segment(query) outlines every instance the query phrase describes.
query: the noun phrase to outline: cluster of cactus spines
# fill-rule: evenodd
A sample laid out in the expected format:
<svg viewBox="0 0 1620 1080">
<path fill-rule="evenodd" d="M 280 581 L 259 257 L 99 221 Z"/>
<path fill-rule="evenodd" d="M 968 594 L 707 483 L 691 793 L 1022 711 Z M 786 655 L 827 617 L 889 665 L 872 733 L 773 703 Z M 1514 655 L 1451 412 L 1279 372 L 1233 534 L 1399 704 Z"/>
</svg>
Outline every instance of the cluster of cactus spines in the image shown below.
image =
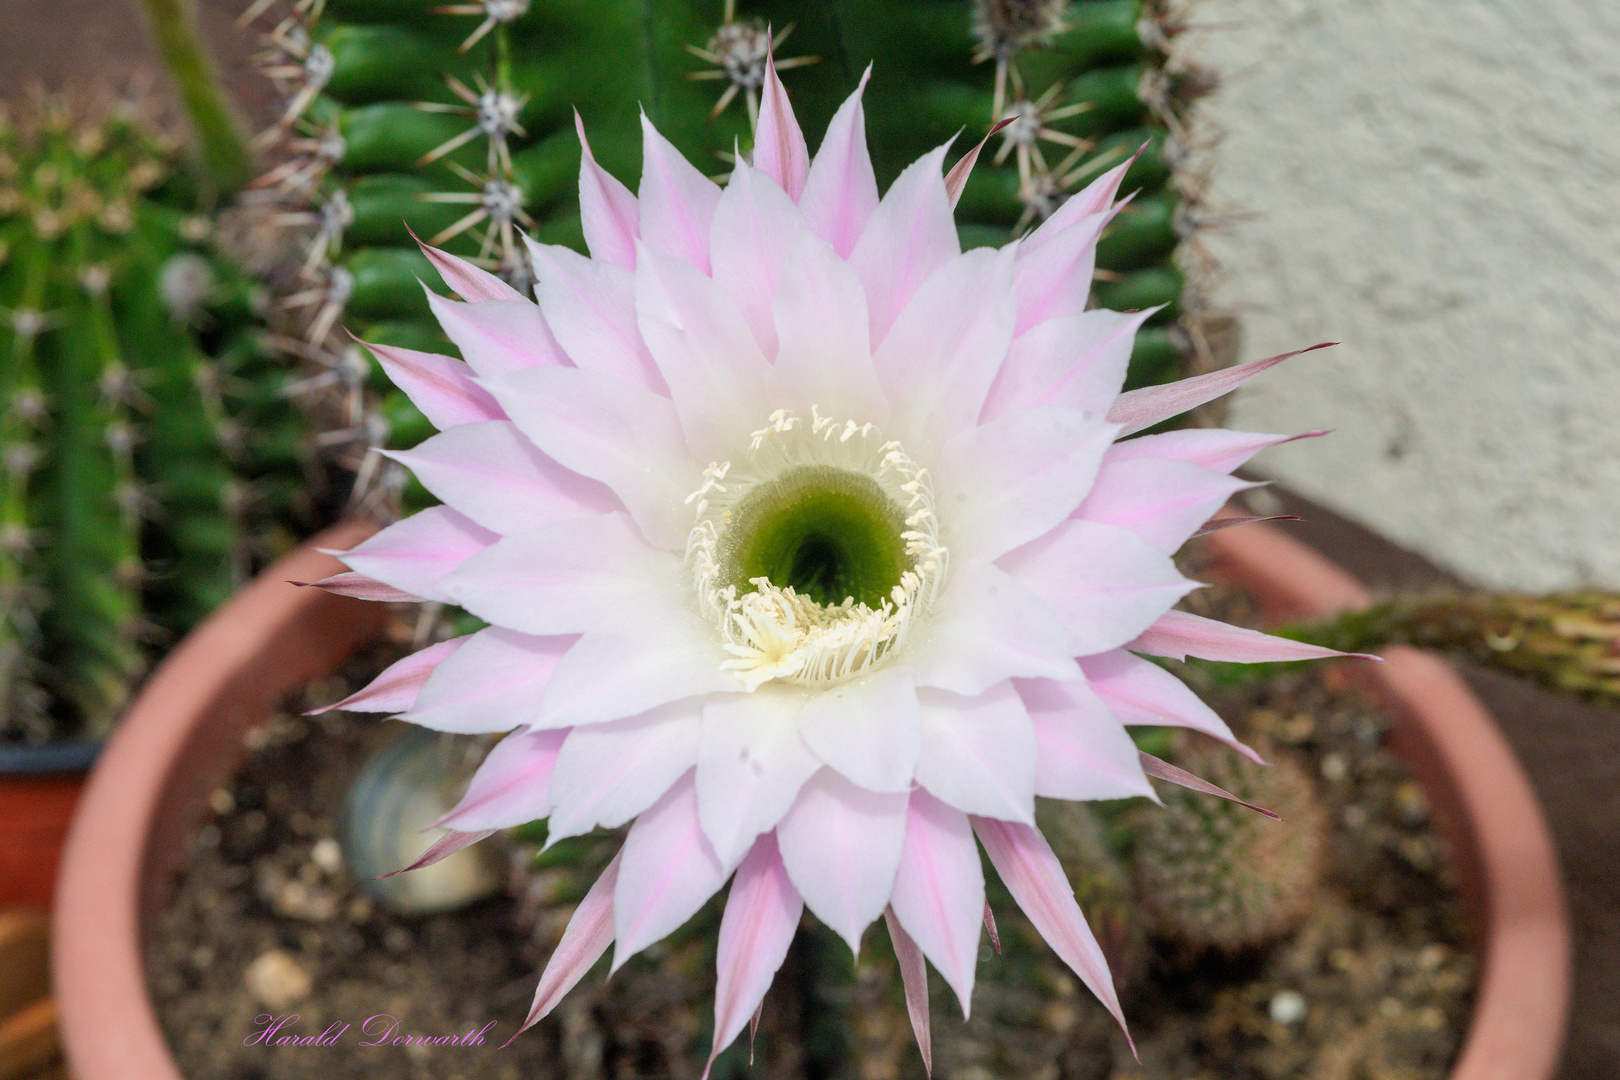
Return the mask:
<svg viewBox="0 0 1620 1080">
<path fill-rule="evenodd" d="M 284 367 L 255 341 L 254 289 L 242 275 L 207 249 L 210 222 L 169 204 L 185 198 L 174 175 L 181 145 L 145 129 L 134 106 L 121 106 L 102 119 L 81 119 L 64 101 L 50 99 L 21 124 L 0 130 L 0 484 L 0 740 L 33 742 L 106 732 L 149 661 L 150 647 L 183 632 L 223 601 L 271 541 L 265 529 L 297 499 L 302 435 L 295 411 L 277 397 Z"/>
<path fill-rule="evenodd" d="M 1231 953 L 1268 944 L 1291 932 L 1300 923 L 1317 893 L 1323 871 L 1326 815 L 1316 798 L 1310 776 L 1285 757 L 1263 767 L 1213 743 L 1178 742 L 1175 763 L 1251 804 L 1266 807 L 1283 820 L 1273 820 L 1237 803 L 1180 787 L 1161 787 L 1163 809 L 1147 808 L 1135 836 L 1133 859 L 1141 909 L 1159 934 L 1196 951 Z"/>
<path fill-rule="evenodd" d="M 1167 305 L 1139 335 L 1131 379 L 1138 384 L 1166 379 L 1196 341 L 1174 252 L 1190 232 L 1172 173 L 1185 158 L 1173 136 L 1190 82 L 1169 72 L 1165 41 L 1175 30 L 1163 0 L 986 0 L 958 4 L 924 0 L 808 6 L 781 0 L 678 0 L 648 9 L 638 0 L 491 0 L 445 4 L 424 0 L 256 0 L 243 17 L 263 33 L 262 68 L 284 96 L 280 118 L 256 140 L 277 159 L 248 193 L 304 238 L 306 255 L 292 303 L 303 318 L 294 352 L 334 379 L 305 381 L 304 389 L 331 391 L 343 417 L 327 438 L 362 476 L 356 499 L 384 503 L 406 480 L 377 450 L 412 444 L 429 428 L 372 363 L 355 359 L 350 338 L 441 351 L 447 348 L 416 281 L 439 282 L 412 236 L 481 262 L 525 293 L 533 282 L 519 230 L 543 242 L 583 245 L 577 213 L 578 111 L 600 164 L 627 181 L 638 172 L 641 108 L 690 159 L 722 173 L 735 148 L 749 152 L 769 46 L 807 132 L 820 131 L 871 64 L 866 121 L 880 184 L 935 146 L 957 137 L 962 152 L 1008 115 L 994 160 L 982 160 L 957 207 L 964 244 L 1001 243 L 1042 220 L 1089 179 L 1137 154 L 1124 186 L 1139 193 L 1101 241 L 1097 301 L 1122 310 Z"/>
</svg>

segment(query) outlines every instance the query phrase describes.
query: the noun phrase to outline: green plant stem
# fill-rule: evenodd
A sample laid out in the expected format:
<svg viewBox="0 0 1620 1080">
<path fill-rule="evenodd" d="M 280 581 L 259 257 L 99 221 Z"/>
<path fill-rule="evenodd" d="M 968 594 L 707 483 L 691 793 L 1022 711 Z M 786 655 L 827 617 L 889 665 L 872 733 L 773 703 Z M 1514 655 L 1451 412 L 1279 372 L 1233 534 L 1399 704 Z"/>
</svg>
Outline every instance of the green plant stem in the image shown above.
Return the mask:
<svg viewBox="0 0 1620 1080">
<path fill-rule="evenodd" d="M 250 180 L 255 166 L 240 125 L 229 107 L 213 66 L 201 43 L 191 11 L 184 0 L 144 0 L 162 55 L 178 87 L 197 137 L 197 162 L 212 196 L 216 198 L 235 192 Z"/>
</svg>

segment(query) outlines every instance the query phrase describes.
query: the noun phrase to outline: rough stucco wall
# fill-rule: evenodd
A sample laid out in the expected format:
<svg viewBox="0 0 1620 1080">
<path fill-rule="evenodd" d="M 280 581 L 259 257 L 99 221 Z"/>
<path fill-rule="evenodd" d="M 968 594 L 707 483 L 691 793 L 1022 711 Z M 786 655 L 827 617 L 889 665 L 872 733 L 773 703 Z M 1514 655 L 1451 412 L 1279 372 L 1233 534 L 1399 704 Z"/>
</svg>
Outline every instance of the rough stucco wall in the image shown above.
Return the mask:
<svg viewBox="0 0 1620 1080">
<path fill-rule="evenodd" d="M 1204 238 L 1223 268 L 1215 297 L 1243 320 L 1245 360 L 1331 339 L 1344 343 L 1283 365 L 1234 396 L 1230 426 L 1275 431 L 1335 428 L 1333 436 L 1282 447 L 1259 460 L 1262 471 L 1484 585 L 1538 590 L 1594 583 L 1620 588 L 1620 3 L 1613 0 L 1204 0 L 1192 7 L 1192 22 L 1231 24 L 1187 35 L 1183 50 L 1222 75 L 1222 88 L 1204 110 L 1225 135 L 1213 156 L 1212 209 L 1233 214 L 1223 232 Z"/>
</svg>

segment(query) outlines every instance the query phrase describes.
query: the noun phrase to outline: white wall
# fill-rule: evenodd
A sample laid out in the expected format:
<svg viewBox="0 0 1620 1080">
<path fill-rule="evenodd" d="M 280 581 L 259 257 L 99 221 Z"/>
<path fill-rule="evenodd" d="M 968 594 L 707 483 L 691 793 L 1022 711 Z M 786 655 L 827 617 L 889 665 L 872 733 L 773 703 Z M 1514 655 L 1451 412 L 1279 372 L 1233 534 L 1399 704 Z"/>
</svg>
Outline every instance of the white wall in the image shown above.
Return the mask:
<svg viewBox="0 0 1620 1080">
<path fill-rule="evenodd" d="M 1344 344 L 1287 363 L 1234 397 L 1230 426 L 1279 432 L 1335 427 L 1335 435 L 1275 449 L 1256 463 L 1266 474 L 1483 584 L 1537 590 L 1596 583 L 1620 588 L 1620 0 L 1203 0 L 1190 6 L 1191 22 L 1236 24 L 1187 34 L 1179 48 L 1222 74 L 1222 89 L 1202 107 L 1225 136 L 1213 154 L 1212 213 L 1233 212 L 1224 232 L 1204 239 L 1223 267 L 1215 298 L 1242 318 L 1245 360 L 1331 339 Z"/>
</svg>

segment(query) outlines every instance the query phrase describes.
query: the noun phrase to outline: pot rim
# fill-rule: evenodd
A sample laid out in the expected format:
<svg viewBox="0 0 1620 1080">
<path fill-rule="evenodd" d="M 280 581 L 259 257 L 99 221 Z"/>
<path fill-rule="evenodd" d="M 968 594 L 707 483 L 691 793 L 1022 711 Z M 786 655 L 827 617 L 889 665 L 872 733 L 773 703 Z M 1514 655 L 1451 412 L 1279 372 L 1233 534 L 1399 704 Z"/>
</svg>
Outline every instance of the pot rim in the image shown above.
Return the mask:
<svg viewBox="0 0 1620 1080">
<path fill-rule="evenodd" d="M 327 531 L 270 568 L 183 642 L 142 690 L 92 773 L 68 839 L 53 917 L 54 969 L 65 1052 L 74 1074 L 90 1080 L 183 1080 L 161 1032 L 145 980 L 141 923 L 161 902 L 185 848 L 182 841 L 212 787 L 240 757 L 242 731 L 268 716 L 280 694 L 335 668 L 381 629 L 386 607 L 285 584 L 319 579 L 343 568 L 320 550 L 349 548 L 376 529 L 370 522 L 351 521 Z M 1551 836 L 1528 780 L 1484 708 L 1448 664 L 1433 656 L 1397 646 L 1382 665 L 1360 664 L 1356 672 L 1403 720 L 1400 742 L 1450 834 L 1466 894 L 1472 892 L 1482 946 L 1473 1018 L 1449 1080 L 1550 1080 L 1559 1060 L 1570 997 L 1570 934 Z M 1333 563 L 1272 527 L 1253 524 L 1208 535 L 1203 541 L 1218 575 L 1255 591 L 1267 616 L 1279 620 L 1318 616 L 1366 604 L 1369 592 Z"/>
</svg>

